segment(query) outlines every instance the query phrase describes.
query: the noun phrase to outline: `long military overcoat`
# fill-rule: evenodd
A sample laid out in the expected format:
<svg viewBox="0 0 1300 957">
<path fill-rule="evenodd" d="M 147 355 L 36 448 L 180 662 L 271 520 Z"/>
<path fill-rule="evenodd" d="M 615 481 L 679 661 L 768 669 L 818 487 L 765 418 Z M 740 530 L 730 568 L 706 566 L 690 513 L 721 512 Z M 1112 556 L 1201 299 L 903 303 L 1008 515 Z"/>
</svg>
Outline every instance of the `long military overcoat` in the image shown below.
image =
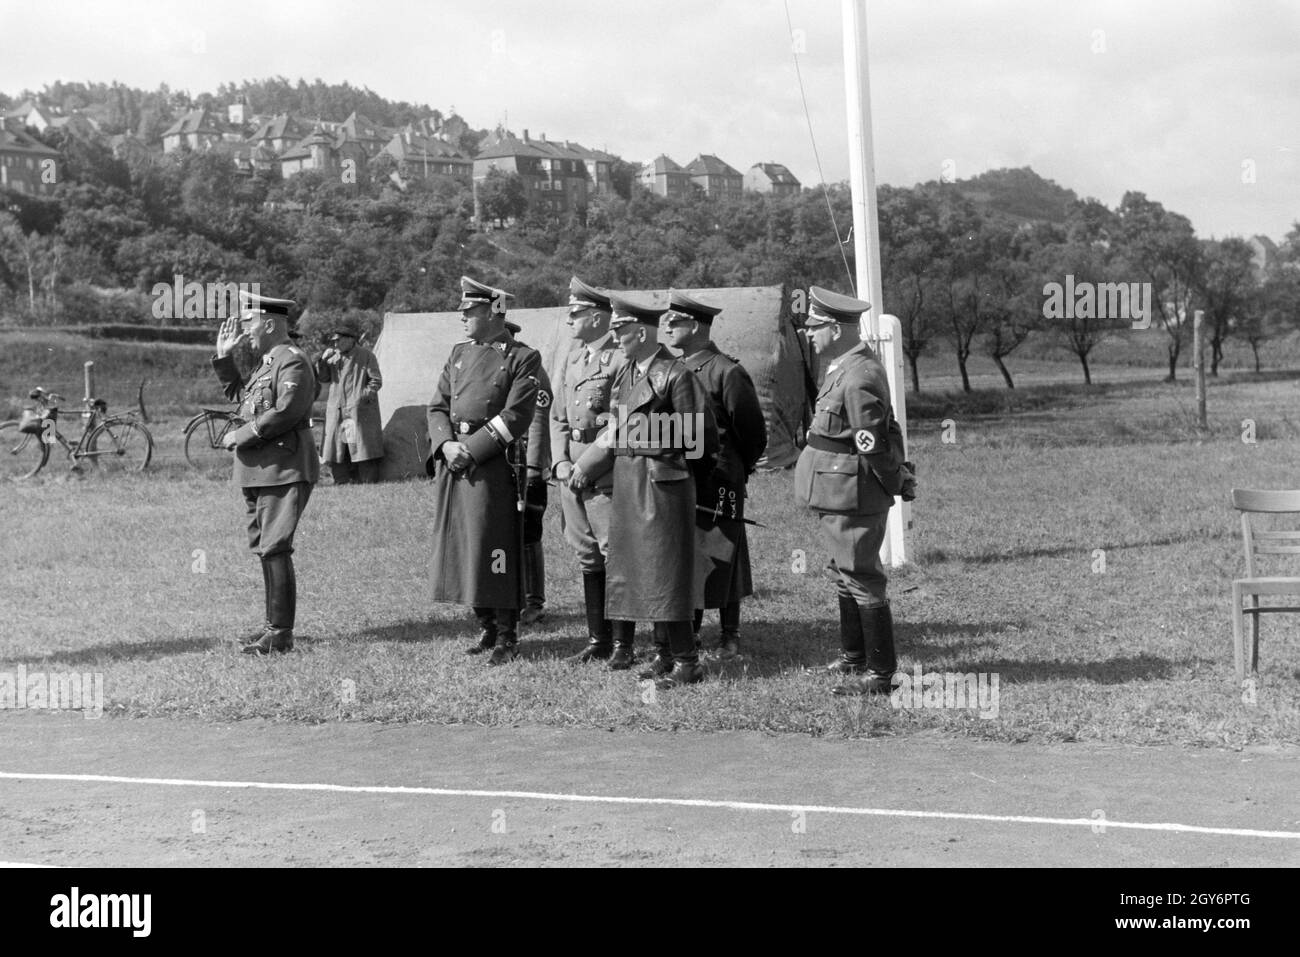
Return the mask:
<svg viewBox="0 0 1300 957">
<path fill-rule="evenodd" d="M 433 600 L 500 609 L 521 607 L 520 515 L 518 511 L 516 478 L 506 454 L 507 448 L 526 435 L 533 424 L 540 381 L 541 358 L 537 351 L 510 338 L 487 344 L 464 341 L 454 346 L 429 404 L 427 416 L 434 464 L 433 550 L 430 573 Z M 460 473 L 450 471 L 441 447 L 451 439 L 466 445 L 474 464 Z"/>
<path fill-rule="evenodd" d="M 601 437 L 584 451 L 576 465 L 595 480 L 612 468 L 614 474 L 607 568 L 606 617 L 612 620 L 651 621 L 690 621 L 698 600 L 694 534 L 698 484 L 711 472 L 718 450 L 717 428 L 708 398 L 695 375 L 661 346 L 643 374 L 631 362 L 620 372 L 613 387 L 611 417 Z M 679 423 L 675 438 L 669 429 L 672 422 Z"/>
<path fill-rule="evenodd" d="M 737 360 L 720 352 L 711 341 L 705 347 L 681 360 L 698 378 L 712 404 L 718 428 L 720 448 L 716 466 L 701 491 L 699 505 L 710 511 L 696 513 L 697 564 L 696 575 L 702 578 L 703 608 L 721 608 L 753 593 L 752 576 L 745 524 L 746 481 L 767 446 L 766 423 L 754 385 L 747 371 Z"/>
</svg>

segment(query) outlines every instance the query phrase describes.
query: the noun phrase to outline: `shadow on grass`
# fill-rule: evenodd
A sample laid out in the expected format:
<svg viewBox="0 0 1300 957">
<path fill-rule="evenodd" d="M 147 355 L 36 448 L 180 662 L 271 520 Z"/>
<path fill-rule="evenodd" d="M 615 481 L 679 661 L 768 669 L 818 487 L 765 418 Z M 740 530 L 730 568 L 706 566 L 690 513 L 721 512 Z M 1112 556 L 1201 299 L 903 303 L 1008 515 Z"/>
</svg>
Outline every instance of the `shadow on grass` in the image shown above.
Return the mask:
<svg viewBox="0 0 1300 957">
<path fill-rule="evenodd" d="M 121 641 L 74 650 L 21 656 L 10 659 L 14 664 L 41 664 L 55 662 L 73 665 L 93 664 L 103 661 L 149 660 L 175 655 L 198 653 L 220 648 L 235 648 L 231 639 L 238 636 L 232 633 L 229 637 L 220 638 L 207 636 L 198 638 L 171 639 L 136 642 Z M 303 636 L 303 640 L 310 642 L 310 636 Z"/>
<path fill-rule="evenodd" d="M 444 619 L 410 620 L 368 628 L 344 639 L 348 641 L 373 642 L 432 642 L 447 641 L 471 643 L 478 637 L 478 625 L 473 615 L 467 607 L 462 616 Z M 559 613 L 548 609 L 542 621 L 535 625 L 520 625 L 518 631 L 522 649 L 525 644 L 534 647 L 551 644 L 566 648 L 578 641 L 577 638 L 556 637 L 552 638 L 533 638 L 538 634 L 559 629 L 576 634 L 586 629 L 583 616 L 571 612 Z"/>
<path fill-rule="evenodd" d="M 1023 549 L 1008 551 L 982 551 L 971 554 L 961 554 L 936 547 L 924 548 L 916 558 L 917 564 L 948 562 L 958 562 L 981 565 L 1024 559 L 1066 557 L 1076 557 L 1082 554 L 1088 554 L 1095 548 L 1104 548 L 1109 551 L 1127 549 L 1151 548 L 1187 544 L 1201 544 L 1211 541 L 1237 540 L 1235 531 L 1208 532 L 1203 530 L 1198 530 L 1193 533 L 1181 535 L 1168 535 L 1143 541 L 1089 545 L 1066 545 Z"/>
<path fill-rule="evenodd" d="M 1198 665 L 1210 668 L 1222 667 L 1220 661 L 1202 658 L 1168 659 L 1145 654 L 1139 654 L 1134 656 L 1110 658 L 1098 661 L 1080 661 L 1004 659 L 983 660 L 968 664 L 958 663 L 945 671 L 998 673 L 1000 682 L 1014 683 L 1061 680 L 1085 680 L 1100 684 L 1122 684 L 1130 682 L 1166 679 L 1190 667 Z"/>
</svg>

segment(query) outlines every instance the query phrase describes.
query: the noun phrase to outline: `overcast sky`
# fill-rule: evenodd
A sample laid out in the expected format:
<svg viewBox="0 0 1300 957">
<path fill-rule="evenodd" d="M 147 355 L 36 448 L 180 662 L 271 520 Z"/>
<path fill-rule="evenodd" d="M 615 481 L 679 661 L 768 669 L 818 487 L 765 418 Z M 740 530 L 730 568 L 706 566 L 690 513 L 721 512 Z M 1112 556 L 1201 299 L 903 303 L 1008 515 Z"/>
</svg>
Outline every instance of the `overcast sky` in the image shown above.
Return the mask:
<svg viewBox="0 0 1300 957">
<path fill-rule="evenodd" d="M 742 171 L 757 161 L 785 162 L 807 186 L 820 181 L 796 77 L 794 44 L 826 181 L 848 178 L 840 0 L 660 0 L 650 3 L 512 0 L 365 0 L 88 0 L 0 0 L 0 89 L 12 94 L 56 80 L 121 81 L 132 86 L 214 91 L 220 82 L 277 75 L 365 85 L 384 96 L 456 110 L 477 128 L 497 125 L 574 140 L 641 162 L 663 152 L 684 164 L 700 153 L 714 153 Z M 1190 218 L 1201 236 L 1263 233 L 1278 240 L 1300 217 L 1300 0 L 1116 0 L 868 0 L 876 165 L 879 182 L 903 185 L 939 178 L 948 162 L 961 179 L 991 168 L 1022 166 L 1113 207 L 1127 189 L 1139 190 Z"/>
</svg>

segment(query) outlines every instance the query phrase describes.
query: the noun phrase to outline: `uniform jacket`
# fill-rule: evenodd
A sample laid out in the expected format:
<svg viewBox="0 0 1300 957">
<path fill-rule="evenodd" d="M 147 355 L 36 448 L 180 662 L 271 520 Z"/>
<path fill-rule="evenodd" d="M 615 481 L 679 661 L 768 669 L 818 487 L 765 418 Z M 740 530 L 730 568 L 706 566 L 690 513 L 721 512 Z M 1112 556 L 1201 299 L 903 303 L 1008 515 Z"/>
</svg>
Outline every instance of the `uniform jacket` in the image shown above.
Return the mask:
<svg viewBox="0 0 1300 957">
<path fill-rule="evenodd" d="M 233 356 L 213 357 L 212 364 L 228 399 L 241 401 L 238 414 L 246 423 L 234 433 L 235 451 L 234 484 L 243 487 L 261 487 L 318 481 L 320 463 L 310 427 L 311 411 L 317 389 L 311 364 L 305 353 L 296 345 L 285 343 L 274 347 L 265 355 L 246 381 L 242 382 Z"/>
<path fill-rule="evenodd" d="M 540 354 L 528 346 L 509 337 L 490 344 L 463 342 L 454 345 L 428 408 L 427 418 L 434 461 L 446 463 L 442 447 L 451 439 L 465 444 L 475 464 L 458 475 L 443 465 L 434 470 L 433 552 L 430 571 L 433 600 L 496 608 L 519 608 L 521 599 L 520 552 L 521 530 L 514 473 L 505 454 L 507 447 L 531 430 L 536 434 L 535 417 L 542 375 Z"/>
<path fill-rule="evenodd" d="M 508 337 L 490 344 L 465 341 L 455 344 L 442 372 L 436 392 L 429 404 L 427 417 L 433 458 L 441 459 L 441 445 L 453 439 L 465 445 L 476 464 L 480 465 L 500 455 L 511 441 L 527 433 L 534 420 L 541 370 L 541 355 L 529 346 Z"/>
<path fill-rule="evenodd" d="M 614 380 L 628 361 L 610 332 L 590 350 L 586 344 L 580 344 L 565 360 L 556 381 L 555 400 L 551 407 L 551 450 L 555 465 L 563 462 L 576 463 L 601 430 L 612 404 L 611 397 Z M 596 484 L 597 488 L 607 493 L 612 486 L 613 473 L 611 468 Z"/>
<path fill-rule="evenodd" d="M 767 447 L 766 423 L 753 382 L 744 367 L 735 359 L 720 352 L 712 341 L 697 352 L 680 360 L 698 377 L 711 402 L 718 428 L 720 447 L 717 463 L 698 503 L 709 508 L 721 508 L 719 513 L 734 518 L 742 517 L 746 481 Z"/>
<path fill-rule="evenodd" d="M 319 359 L 315 365 L 317 380 L 330 386 L 327 400 L 323 460 L 330 463 L 343 461 L 345 450 L 349 460 L 357 462 L 380 458 L 384 455 L 382 424 L 377 395 L 383 383 L 377 359 L 369 349 L 356 345 L 335 364 Z M 345 420 L 353 421 L 352 443 L 347 443 L 342 425 Z"/>
<path fill-rule="evenodd" d="M 893 414 L 885 369 L 867 344 L 863 342 L 831 364 L 817 398 L 813 423 L 796 467 L 795 485 L 797 498 L 811 509 L 821 512 L 871 515 L 889 511 L 905 480 L 903 436 Z"/>
<path fill-rule="evenodd" d="M 711 473 L 718 449 L 718 434 L 710 403 L 697 377 L 661 346 L 642 376 L 630 362 L 620 372 L 613 389 L 615 412 L 627 414 L 611 418 L 600 438 L 585 449 L 576 464 L 594 479 L 614 470 L 607 569 L 607 618 L 639 621 L 687 621 L 692 617 L 702 583 L 695 580 L 695 531 L 696 483 Z M 666 447 L 647 429 L 637 434 L 634 415 L 676 413 L 692 423 L 693 441 L 700 457 L 688 460 L 683 449 Z"/>
</svg>

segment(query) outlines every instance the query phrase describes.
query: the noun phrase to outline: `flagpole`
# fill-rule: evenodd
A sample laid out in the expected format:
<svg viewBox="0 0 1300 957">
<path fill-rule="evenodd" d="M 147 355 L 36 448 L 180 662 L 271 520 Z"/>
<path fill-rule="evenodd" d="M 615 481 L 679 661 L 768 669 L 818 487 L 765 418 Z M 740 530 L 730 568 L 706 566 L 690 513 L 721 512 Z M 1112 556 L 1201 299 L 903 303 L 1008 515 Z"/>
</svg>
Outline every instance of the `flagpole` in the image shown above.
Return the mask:
<svg viewBox="0 0 1300 957">
<path fill-rule="evenodd" d="M 906 415 L 900 344 L 900 327 L 896 317 L 882 314 L 883 302 L 868 62 L 866 0 L 842 0 L 845 77 L 857 295 L 873 304 L 871 310 L 863 316 L 860 333 L 877 351 L 888 375 L 892 405 L 906 441 Z M 910 506 L 899 501 L 895 507 L 890 509 L 886 536 L 881 551 L 882 563 L 895 568 L 906 561 L 905 527 L 910 524 Z"/>
</svg>

